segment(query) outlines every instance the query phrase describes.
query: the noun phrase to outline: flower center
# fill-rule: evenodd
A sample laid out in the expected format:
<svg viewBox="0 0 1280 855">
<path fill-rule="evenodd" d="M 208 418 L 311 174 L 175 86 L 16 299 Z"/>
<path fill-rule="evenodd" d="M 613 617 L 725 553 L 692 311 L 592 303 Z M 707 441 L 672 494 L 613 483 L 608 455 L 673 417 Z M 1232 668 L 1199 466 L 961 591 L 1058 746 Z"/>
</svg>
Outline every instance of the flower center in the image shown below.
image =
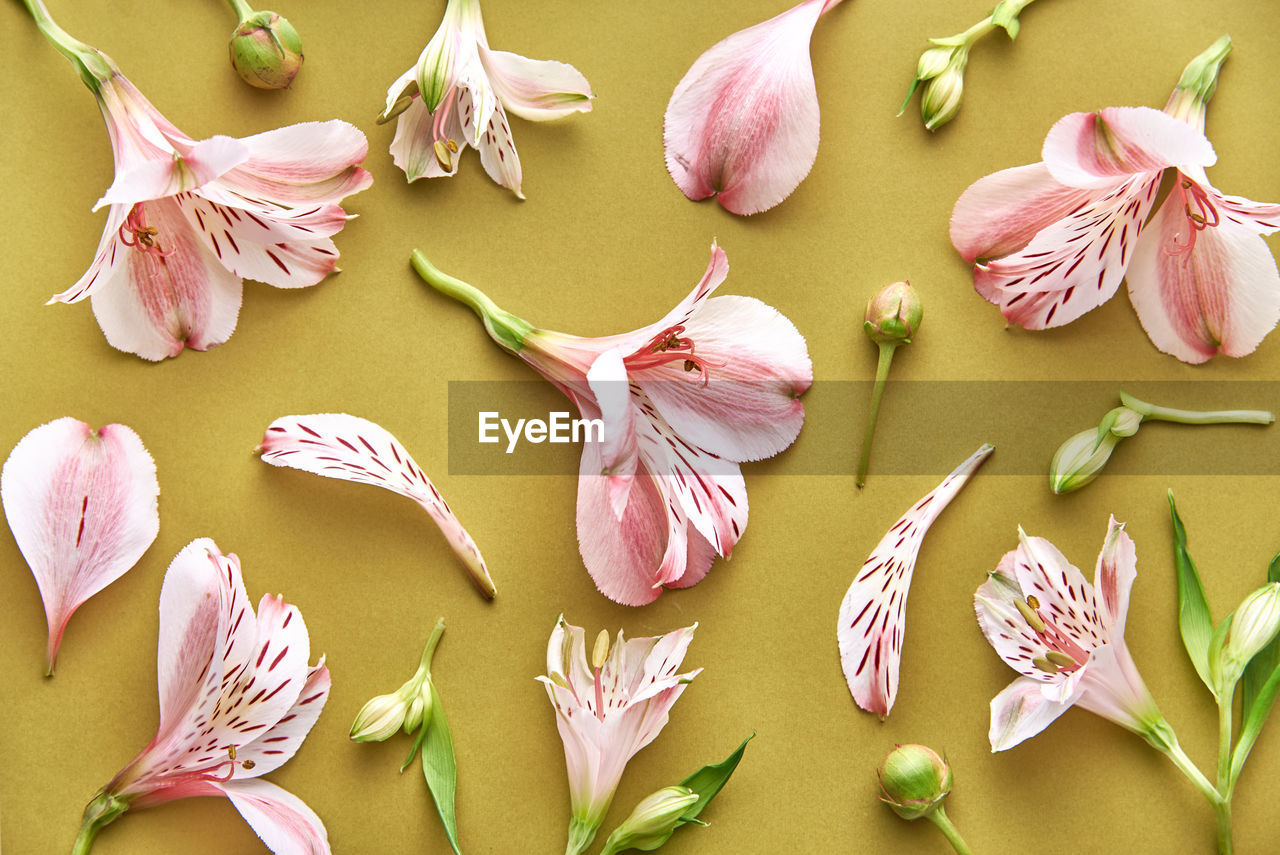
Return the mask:
<svg viewBox="0 0 1280 855">
<path fill-rule="evenodd" d="M 148 225 L 146 218 L 145 211 L 141 205 L 134 205 L 118 230 L 121 242 L 144 253 L 153 253 L 162 258 L 166 258 L 173 254 L 174 250 L 163 251 L 156 239 L 159 233 L 155 227 Z"/>
<path fill-rule="evenodd" d="M 1178 242 L 1178 235 L 1173 236 L 1174 249 L 1164 248 L 1165 253 L 1169 255 L 1179 255 L 1190 252 L 1194 247 L 1198 232 L 1219 225 L 1220 217 L 1207 191 L 1195 182 L 1184 177 L 1179 172 L 1179 178 L 1176 188 L 1184 208 L 1184 212 L 1188 228 L 1188 235 L 1186 244 Z"/>
<path fill-rule="evenodd" d="M 1040 603 L 1034 595 L 1030 595 L 1024 600 L 1015 600 L 1014 604 L 1029 626 L 1046 648 L 1042 655 L 1034 658 L 1031 663 L 1039 670 L 1049 675 L 1077 670 L 1089 657 L 1085 650 L 1040 610 Z"/>
<path fill-rule="evenodd" d="M 441 168 L 448 172 L 453 171 L 452 154 L 458 153 L 458 146 L 455 140 L 443 134 L 443 129 L 452 111 L 456 98 L 456 86 L 451 86 L 445 93 L 439 106 L 432 118 L 433 148 L 434 155 Z"/>
<path fill-rule="evenodd" d="M 657 367 L 676 361 L 682 361 L 684 371 L 689 372 L 697 371 L 704 386 L 708 381 L 707 362 L 695 354 L 695 347 L 691 338 L 684 336 L 685 328 L 681 323 L 666 329 L 656 335 L 640 348 L 623 360 L 629 371 Z"/>
</svg>

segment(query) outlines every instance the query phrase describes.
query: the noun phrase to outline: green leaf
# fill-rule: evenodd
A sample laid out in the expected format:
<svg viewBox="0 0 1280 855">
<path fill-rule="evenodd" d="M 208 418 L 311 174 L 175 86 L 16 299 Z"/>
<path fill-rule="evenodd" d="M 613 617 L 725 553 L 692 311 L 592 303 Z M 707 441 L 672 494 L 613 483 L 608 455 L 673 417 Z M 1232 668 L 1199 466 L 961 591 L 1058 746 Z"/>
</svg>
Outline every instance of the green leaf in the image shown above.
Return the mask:
<svg viewBox="0 0 1280 855">
<path fill-rule="evenodd" d="M 688 788 L 699 795 L 698 801 L 691 805 L 682 816 L 677 826 L 691 822 L 695 822 L 697 817 L 725 785 L 736 768 L 744 753 L 747 743 L 756 735 L 753 731 L 730 756 L 720 763 L 704 766 L 680 782 L 680 785 Z"/>
<path fill-rule="evenodd" d="M 450 844 L 454 852 L 460 854 L 457 838 L 455 807 L 457 772 L 455 755 L 450 732 L 442 704 L 434 683 L 428 679 L 431 691 L 432 713 L 430 720 L 424 727 L 426 734 L 421 746 L 421 755 L 423 774 L 445 829 Z"/>
<path fill-rule="evenodd" d="M 1205 592 L 1195 565 L 1188 552 L 1185 529 L 1177 511 L 1171 490 L 1169 500 L 1174 533 L 1174 553 L 1177 576 L 1179 624 L 1184 646 L 1192 663 L 1203 682 L 1216 695 L 1216 690 L 1210 674 L 1208 649 L 1214 628 Z"/>
<path fill-rule="evenodd" d="M 1263 686 L 1280 663 L 1280 637 L 1278 637 L 1257 653 L 1246 668 L 1242 680 L 1242 710 L 1249 711 Z M 1280 554 L 1277 554 L 1270 563 L 1268 570 L 1268 582 L 1280 582 Z"/>
</svg>

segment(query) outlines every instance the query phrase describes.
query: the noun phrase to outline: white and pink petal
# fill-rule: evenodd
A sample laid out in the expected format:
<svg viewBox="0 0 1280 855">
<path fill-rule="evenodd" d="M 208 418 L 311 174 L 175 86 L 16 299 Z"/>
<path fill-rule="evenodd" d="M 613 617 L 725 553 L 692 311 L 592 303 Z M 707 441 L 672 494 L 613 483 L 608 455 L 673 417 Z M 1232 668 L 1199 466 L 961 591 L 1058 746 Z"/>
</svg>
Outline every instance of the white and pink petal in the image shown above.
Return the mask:
<svg viewBox="0 0 1280 855">
<path fill-rule="evenodd" d="M 274 205 L 302 208 L 338 203 L 345 197 L 371 186 L 372 176 L 359 166 L 367 154 L 368 142 L 362 131 L 345 121 L 330 120 L 295 124 L 240 139 L 248 153 L 247 159 L 221 178 L 221 182 L 241 195 Z"/>
<path fill-rule="evenodd" d="M 989 740 L 993 752 L 1006 750 L 1039 733 L 1071 707 L 1072 701 L 1054 701 L 1046 697 L 1042 691 L 1043 685 L 1034 679 L 1019 677 L 994 698 L 990 703 L 991 712 Z"/>
<path fill-rule="evenodd" d="M 1189 124 L 1161 111 L 1146 107 L 1112 107 L 1091 113 L 1073 113 L 1058 121 L 1050 130 L 1043 147 L 1042 156 L 1048 170 L 1057 181 L 1070 186 L 1085 188 L 1107 188 L 1138 175 L 1158 173 L 1169 167 L 1182 166 L 1206 167 L 1216 162 L 1216 154 L 1204 134 Z"/>
<path fill-rule="evenodd" d="M 588 112 L 592 109 L 590 83 L 576 68 L 566 63 L 548 60 L 536 60 L 506 51 L 492 50 L 482 43 L 479 47 L 479 58 L 499 99 L 506 110 L 526 120 L 544 121 L 565 116 L 575 112 Z"/>
<path fill-rule="evenodd" d="M 85 423 L 67 416 L 34 429 L 16 444 L 0 471 L 0 501 L 14 537 L 36 580 L 44 604 L 48 627 L 47 666 L 52 675 L 62 635 L 71 616 L 82 603 L 133 567 L 155 539 L 159 527 L 157 500 L 159 490 L 154 461 L 135 432 L 124 425 L 110 424 L 95 430 Z"/>
<path fill-rule="evenodd" d="M 496 590 L 477 546 L 433 484 L 403 446 L 392 434 L 373 422 L 346 413 L 280 417 L 268 427 L 259 448 L 263 461 L 275 466 L 294 468 L 331 478 L 378 486 L 412 499 L 427 511 L 468 571 L 473 582 L 486 597 L 493 597 Z"/>
<path fill-rule="evenodd" d="M 301 799 L 276 785 L 260 779 L 242 779 L 213 785 L 226 795 L 265 845 L 276 855 L 328 855 L 331 851 L 325 827 L 319 817 Z"/>
</svg>

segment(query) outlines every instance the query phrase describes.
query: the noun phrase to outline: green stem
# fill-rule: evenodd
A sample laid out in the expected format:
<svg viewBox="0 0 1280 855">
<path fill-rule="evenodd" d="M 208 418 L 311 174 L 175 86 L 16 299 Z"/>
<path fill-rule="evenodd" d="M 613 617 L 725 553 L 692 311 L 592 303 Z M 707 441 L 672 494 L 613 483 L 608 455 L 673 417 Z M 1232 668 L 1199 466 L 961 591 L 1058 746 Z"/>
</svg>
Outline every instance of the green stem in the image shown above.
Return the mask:
<svg viewBox="0 0 1280 855">
<path fill-rule="evenodd" d="M 431 663 L 436 649 L 440 641 L 445 629 L 444 617 L 440 617 L 432 631 L 421 658 L 420 664 L 420 668 L 425 670 L 428 675 L 430 674 Z"/>
<path fill-rule="evenodd" d="M 587 849 L 595 837 L 599 826 L 598 823 L 594 825 L 575 816 L 570 820 L 568 841 L 566 846 L 565 855 L 579 855 Z"/>
<path fill-rule="evenodd" d="M 972 851 L 964 841 L 956 828 L 946 815 L 943 805 L 939 803 L 935 809 L 925 816 L 936 825 L 958 855 L 972 855 Z"/>
<path fill-rule="evenodd" d="M 1219 744 L 1217 778 L 1217 790 L 1223 796 L 1224 800 L 1229 800 L 1231 796 L 1231 764 L 1233 728 L 1233 708 L 1234 690 L 1218 698 L 1219 718 Z"/>
<path fill-rule="evenodd" d="M 1219 855 L 1232 855 L 1233 850 L 1231 805 L 1229 801 L 1224 801 L 1215 807 Z"/>
<path fill-rule="evenodd" d="M 238 23 L 242 24 L 250 17 L 257 12 L 244 0 L 227 0 L 238 18 Z"/>
<path fill-rule="evenodd" d="M 1167 756 L 1191 782 L 1211 804 L 1216 810 L 1224 801 L 1221 795 L 1213 785 L 1186 755 L 1175 737 L 1171 743 L 1165 744 L 1150 740 L 1151 744 Z"/>
<path fill-rule="evenodd" d="M 81 828 L 73 844 L 72 855 L 86 855 L 90 852 L 97 833 L 103 828 L 121 816 L 128 808 L 128 801 L 101 792 L 86 806 L 83 816 Z"/>
<path fill-rule="evenodd" d="M 94 48 L 74 38 L 57 24 L 52 18 L 42 0 L 22 0 L 41 32 L 52 45 L 75 65 L 86 85 L 96 92 L 100 84 L 112 76 L 114 69 L 108 59 Z"/>
<path fill-rule="evenodd" d="M 1195 425 L 1229 423 L 1270 424 L 1276 419 L 1269 411 L 1252 410 L 1194 411 L 1163 407 L 1145 402 L 1121 391 L 1120 395 L 1123 405 L 1142 415 L 1144 420 L 1158 420 Z"/>
<path fill-rule="evenodd" d="M 482 319 L 490 336 L 502 346 L 514 354 L 524 348 L 524 339 L 533 331 L 533 326 L 524 320 L 501 309 L 480 290 L 441 271 L 432 264 L 420 250 L 414 249 L 411 256 L 411 263 L 414 269 L 423 280 L 437 290 L 471 307 Z"/>
<path fill-rule="evenodd" d="M 879 355 L 875 382 L 873 388 L 870 410 L 858 467 L 856 483 L 859 488 L 864 486 L 867 476 L 871 451 L 880 405 L 893 356 L 900 342 L 879 342 Z"/>
</svg>

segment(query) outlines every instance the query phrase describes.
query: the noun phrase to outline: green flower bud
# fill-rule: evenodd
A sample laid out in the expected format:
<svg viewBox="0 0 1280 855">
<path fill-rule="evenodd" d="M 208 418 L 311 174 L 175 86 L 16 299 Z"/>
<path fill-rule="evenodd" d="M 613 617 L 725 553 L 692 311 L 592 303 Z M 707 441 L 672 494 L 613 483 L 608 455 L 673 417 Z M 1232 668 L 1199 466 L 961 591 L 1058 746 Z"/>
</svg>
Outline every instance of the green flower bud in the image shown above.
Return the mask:
<svg viewBox="0 0 1280 855">
<path fill-rule="evenodd" d="M 686 786 L 668 786 L 648 796 L 640 802 L 632 812 L 609 836 L 600 855 L 610 855 L 630 849 L 649 851 L 655 850 L 667 842 L 680 822 L 682 816 L 700 797 Z"/>
<path fill-rule="evenodd" d="M 355 742 L 379 742 L 384 741 L 397 732 L 405 723 L 409 705 L 400 691 L 395 693 L 377 696 L 367 702 L 358 714 L 351 728 L 350 737 Z"/>
<path fill-rule="evenodd" d="M 233 32 L 229 47 L 232 64 L 242 79 L 254 87 L 264 89 L 281 89 L 289 86 L 301 67 L 303 60 L 300 38 L 288 20 L 273 11 L 254 12 L 243 20 Z"/>
<path fill-rule="evenodd" d="M 954 48 L 950 46 L 936 46 L 928 49 L 921 56 L 918 63 L 916 75 L 916 82 L 922 82 L 930 80 L 938 76 L 950 65 Z"/>
<path fill-rule="evenodd" d="M 405 719 L 403 727 L 406 734 L 412 734 L 418 731 L 420 727 L 430 722 L 432 711 L 431 684 L 429 677 L 419 685 L 416 694 L 409 703 L 409 707 Z"/>
<path fill-rule="evenodd" d="M 878 771 L 881 791 L 880 799 L 887 804 L 902 818 L 912 820 L 927 816 L 941 806 L 941 802 L 950 792 L 954 779 L 947 763 L 934 751 L 923 745 L 909 744 L 899 746 L 887 756 Z"/>
<path fill-rule="evenodd" d="M 878 344 L 891 342 L 899 344 L 909 344 L 919 327 L 923 317 L 923 305 L 916 290 L 906 281 L 890 284 L 879 292 L 869 301 L 865 317 L 864 329 L 868 337 Z"/>
<path fill-rule="evenodd" d="M 1248 664 L 1254 656 L 1272 641 L 1280 630 L 1280 583 L 1273 582 L 1249 594 L 1234 612 L 1222 644 L 1220 660 L 1217 670 L 1220 696 L 1226 695 L 1239 680 Z"/>
<path fill-rule="evenodd" d="M 1056 451 L 1050 466 L 1050 488 L 1054 494 L 1063 494 L 1077 490 L 1089 483 L 1099 474 L 1121 438 L 1109 431 L 1100 432 L 1098 428 L 1090 428 L 1071 437 Z"/>
<path fill-rule="evenodd" d="M 921 98 L 921 114 L 926 128 L 932 131 L 953 119 L 960 109 L 964 85 L 963 77 L 968 58 L 968 50 L 958 49 L 952 54 L 950 64 L 941 72 L 925 83 Z"/>
</svg>

